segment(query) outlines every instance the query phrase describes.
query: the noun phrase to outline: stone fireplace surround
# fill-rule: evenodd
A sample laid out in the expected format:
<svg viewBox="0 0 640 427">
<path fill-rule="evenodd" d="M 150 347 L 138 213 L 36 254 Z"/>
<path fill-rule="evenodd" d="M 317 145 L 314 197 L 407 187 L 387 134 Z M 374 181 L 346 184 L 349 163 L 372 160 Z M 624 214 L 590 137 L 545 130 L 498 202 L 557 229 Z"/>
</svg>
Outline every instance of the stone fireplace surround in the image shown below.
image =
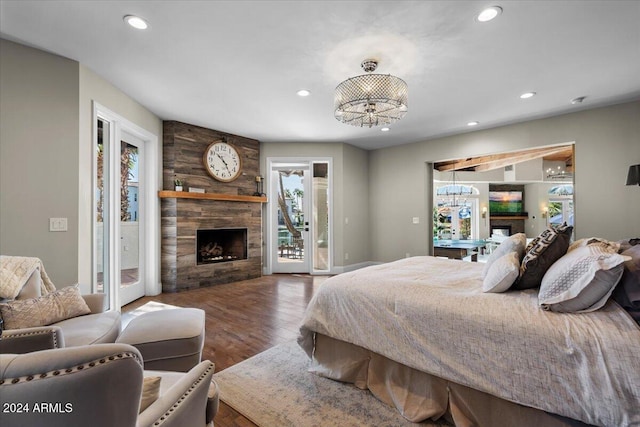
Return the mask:
<svg viewBox="0 0 640 427">
<path fill-rule="evenodd" d="M 175 292 L 260 277 L 262 270 L 262 204 L 258 202 L 172 197 L 162 196 L 161 201 L 161 272 L 163 292 Z M 255 191 L 255 178 L 259 173 L 259 141 L 175 121 L 164 121 L 163 126 L 163 189 L 172 191 L 175 178 L 182 180 L 185 193 L 190 187 L 205 188 L 206 195 L 217 194 L 240 196 L 251 196 Z M 197 229 L 228 229 L 241 228 L 247 230 L 246 259 L 214 263 L 197 264 L 196 238 Z M 207 174 L 202 161 L 203 154 L 210 143 L 224 138 L 238 149 L 242 154 L 243 173 L 237 180 L 227 183 L 216 181 Z"/>
</svg>

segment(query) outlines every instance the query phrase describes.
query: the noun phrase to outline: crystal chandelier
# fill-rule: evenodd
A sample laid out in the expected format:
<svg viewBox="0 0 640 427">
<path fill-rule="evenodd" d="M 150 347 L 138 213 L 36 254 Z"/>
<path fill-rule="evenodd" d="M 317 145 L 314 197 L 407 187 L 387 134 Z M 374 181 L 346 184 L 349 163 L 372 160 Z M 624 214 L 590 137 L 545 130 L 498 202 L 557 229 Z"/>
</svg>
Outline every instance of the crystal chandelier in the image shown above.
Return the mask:
<svg viewBox="0 0 640 427">
<path fill-rule="evenodd" d="M 548 168 L 546 171 L 547 176 L 546 174 L 547 179 L 557 180 L 558 179 L 562 180 L 563 179 L 572 179 L 574 175 L 570 172 L 566 172 L 559 166 L 558 165 L 557 170 L 553 170 L 552 168 Z"/>
<path fill-rule="evenodd" d="M 378 64 L 376 60 L 366 59 L 361 65 L 366 74 L 350 78 L 339 84 L 335 90 L 334 114 L 336 119 L 344 123 L 355 126 L 368 127 L 391 124 L 403 118 L 407 111 L 407 103 L 408 95 L 407 84 L 400 78 L 387 74 L 373 74 Z"/>
<path fill-rule="evenodd" d="M 437 194 L 439 196 L 444 196 L 440 202 L 441 206 L 452 208 L 463 207 L 467 205 L 467 196 L 470 196 L 473 192 L 471 187 L 458 184 L 456 184 L 456 173 L 453 169 L 452 176 L 452 183 L 438 189 Z"/>
</svg>

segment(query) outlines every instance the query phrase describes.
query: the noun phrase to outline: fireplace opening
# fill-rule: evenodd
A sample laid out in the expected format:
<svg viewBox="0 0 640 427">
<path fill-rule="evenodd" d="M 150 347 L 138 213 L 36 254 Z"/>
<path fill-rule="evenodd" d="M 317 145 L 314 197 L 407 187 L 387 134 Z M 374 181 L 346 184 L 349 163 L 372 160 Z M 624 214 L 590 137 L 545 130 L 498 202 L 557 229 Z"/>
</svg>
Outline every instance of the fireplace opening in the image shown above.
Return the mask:
<svg viewBox="0 0 640 427">
<path fill-rule="evenodd" d="M 511 226 L 509 225 L 492 225 L 491 228 L 491 236 L 496 236 L 507 237 L 511 235 Z"/>
<path fill-rule="evenodd" d="M 247 259 L 247 228 L 227 228 L 223 229 L 209 229 L 197 230 L 196 242 L 197 260 L 197 265 L 213 263 L 227 262 Z"/>
</svg>

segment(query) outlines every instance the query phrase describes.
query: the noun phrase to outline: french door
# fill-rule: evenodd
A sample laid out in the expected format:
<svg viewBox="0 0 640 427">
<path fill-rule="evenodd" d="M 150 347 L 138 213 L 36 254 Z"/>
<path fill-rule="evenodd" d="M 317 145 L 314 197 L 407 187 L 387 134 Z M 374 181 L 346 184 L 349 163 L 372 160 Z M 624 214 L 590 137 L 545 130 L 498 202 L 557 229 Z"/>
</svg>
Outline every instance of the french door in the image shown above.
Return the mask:
<svg viewBox="0 0 640 427">
<path fill-rule="evenodd" d="M 269 177 L 268 250 L 269 265 L 268 272 L 277 273 L 327 273 L 331 270 L 330 208 L 330 160 L 276 161 L 269 161 Z"/>
<path fill-rule="evenodd" d="M 143 140 L 119 126 L 117 122 L 99 114 L 96 121 L 97 135 L 95 150 L 95 171 L 94 278 L 94 287 L 96 292 L 103 292 L 109 294 L 109 308 L 118 309 L 122 306 L 145 295 L 144 281 L 145 273 L 145 184 L 144 175 L 145 144 Z"/>
<path fill-rule="evenodd" d="M 434 237 L 441 239 L 464 240 L 475 239 L 478 234 L 478 211 L 476 199 L 468 199 L 458 203 L 452 207 L 452 201 L 444 199 L 437 201 L 437 205 L 434 214 L 434 226 L 435 230 Z"/>
</svg>

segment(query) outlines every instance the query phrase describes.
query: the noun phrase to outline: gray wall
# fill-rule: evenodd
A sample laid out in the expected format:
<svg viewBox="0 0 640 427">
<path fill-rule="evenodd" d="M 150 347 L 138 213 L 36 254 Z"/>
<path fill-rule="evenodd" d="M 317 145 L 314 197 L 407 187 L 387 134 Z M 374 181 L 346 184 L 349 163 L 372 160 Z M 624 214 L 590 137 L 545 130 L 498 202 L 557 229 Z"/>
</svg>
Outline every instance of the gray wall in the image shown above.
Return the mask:
<svg viewBox="0 0 640 427">
<path fill-rule="evenodd" d="M 82 292 L 91 292 L 93 171 L 92 104 L 94 100 L 162 139 L 162 120 L 87 68 L 74 61 L 33 48 L 0 39 L 0 167 L 0 253 L 4 255 L 21 255 L 41 258 L 54 283 L 59 287 L 80 281 Z M 68 232 L 48 232 L 49 217 L 68 217 Z M 157 165 L 159 183 L 162 175 L 161 149 Z M 159 254 L 156 269 L 159 274 Z"/>
<path fill-rule="evenodd" d="M 506 126 L 373 151 L 369 155 L 369 173 L 371 256 L 372 261 L 389 261 L 404 257 L 407 252 L 416 255 L 429 253 L 431 223 L 428 199 L 433 188 L 429 170 L 431 162 L 470 156 L 483 155 L 575 141 L 575 192 L 576 238 L 599 236 L 613 240 L 640 236 L 640 188 L 636 186 L 624 186 L 629 165 L 640 163 L 640 102 L 636 101 Z M 420 225 L 411 224 L 411 217 L 420 217 Z"/>
<path fill-rule="evenodd" d="M 78 149 L 79 127 L 78 84 L 79 66 L 77 62 L 4 40 L 0 41 L 0 253 L 4 255 L 21 255 L 41 258 L 51 279 L 59 287 L 78 281 Z M 49 232 L 49 217 L 64 217 L 68 219 L 68 232 Z"/>
<path fill-rule="evenodd" d="M 343 143 L 261 143 L 260 153 L 262 174 L 266 177 L 267 165 L 267 157 L 329 157 L 333 159 L 333 210 L 334 266 L 341 267 L 370 261 L 369 245 L 368 180 L 368 153 L 364 150 Z M 349 253 L 349 259 L 345 261 L 345 253 Z M 349 223 L 345 225 L 345 218 L 349 218 Z"/>
</svg>

